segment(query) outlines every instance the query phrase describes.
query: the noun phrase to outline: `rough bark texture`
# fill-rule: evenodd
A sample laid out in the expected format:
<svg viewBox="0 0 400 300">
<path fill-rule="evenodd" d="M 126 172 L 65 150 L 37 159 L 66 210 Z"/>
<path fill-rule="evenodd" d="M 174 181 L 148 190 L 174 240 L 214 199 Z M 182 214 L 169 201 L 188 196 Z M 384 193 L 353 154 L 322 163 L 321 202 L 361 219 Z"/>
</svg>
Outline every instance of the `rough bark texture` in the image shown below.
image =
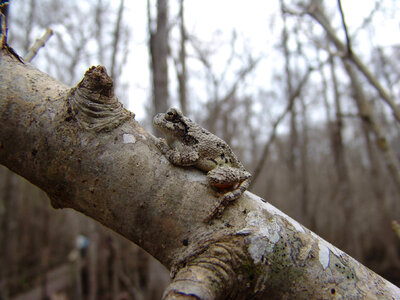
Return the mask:
<svg viewBox="0 0 400 300">
<path fill-rule="evenodd" d="M 216 193 L 207 186 L 205 175 L 197 170 L 173 167 L 154 145 L 154 137 L 141 128 L 133 118 L 133 114 L 123 109 L 113 94 L 112 81 L 107 75 L 103 67 L 91 67 L 77 86 L 72 89 L 42 73 L 28 64 L 23 64 L 3 50 L 0 55 L 0 163 L 42 188 L 49 196 L 54 207 L 75 209 L 95 219 L 143 248 L 170 269 L 174 278 L 165 295 L 165 299 L 271 299 L 294 298 L 298 299 L 361 298 L 400 299 L 400 290 L 347 255 L 311 232 L 258 197 L 248 193 L 226 209 L 222 217 L 206 225 L 203 221 L 218 204 Z"/>
</svg>

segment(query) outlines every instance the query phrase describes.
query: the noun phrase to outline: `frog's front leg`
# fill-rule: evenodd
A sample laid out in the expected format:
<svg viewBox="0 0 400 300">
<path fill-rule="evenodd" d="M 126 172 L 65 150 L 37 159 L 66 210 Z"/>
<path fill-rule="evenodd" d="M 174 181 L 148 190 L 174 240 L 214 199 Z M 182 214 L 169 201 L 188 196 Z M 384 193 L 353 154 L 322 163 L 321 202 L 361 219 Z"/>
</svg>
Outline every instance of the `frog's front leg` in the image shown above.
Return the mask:
<svg viewBox="0 0 400 300">
<path fill-rule="evenodd" d="M 211 215 L 206 218 L 205 222 L 209 221 L 213 218 L 221 214 L 226 206 L 231 202 L 237 199 L 246 191 L 250 184 L 251 174 L 248 172 L 242 169 L 226 166 L 222 166 L 214 169 L 208 172 L 207 177 L 209 184 L 214 187 L 218 189 L 223 190 L 229 189 L 229 191 L 222 196 L 219 203 L 211 214 Z"/>
<path fill-rule="evenodd" d="M 172 164 L 180 166 L 191 166 L 195 164 L 198 160 L 199 156 L 197 152 L 189 148 L 185 148 L 178 150 L 170 147 L 164 139 L 159 139 L 156 145 L 164 155 Z"/>
</svg>

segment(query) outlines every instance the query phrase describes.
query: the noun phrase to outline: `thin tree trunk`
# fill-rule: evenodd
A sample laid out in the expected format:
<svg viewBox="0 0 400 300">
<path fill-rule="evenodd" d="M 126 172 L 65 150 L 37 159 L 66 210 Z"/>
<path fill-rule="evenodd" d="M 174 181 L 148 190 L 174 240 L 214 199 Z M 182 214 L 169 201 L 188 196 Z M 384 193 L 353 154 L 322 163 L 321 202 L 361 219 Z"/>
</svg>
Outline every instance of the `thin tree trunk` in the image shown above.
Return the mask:
<svg viewBox="0 0 400 300">
<path fill-rule="evenodd" d="M 9 294 L 7 281 L 11 279 L 9 275 L 11 271 L 12 264 L 9 263 L 12 262 L 12 250 L 11 248 L 13 244 L 11 240 L 16 237 L 11 232 L 12 223 L 16 221 L 13 218 L 13 214 L 15 202 L 13 198 L 13 191 L 16 189 L 15 180 L 16 175 L 7 169 L 5 169 L 2 177 L 4 188 L 0 202 L 2 209 L 0 213 L 0 242 L 2 246 L 0 248 L 0 296 L 1 297 L 8 300 Z"/>
<path fill-rule="evenodd" d="M 328 102 L 328 88 L 327 81 L 322 70 L 321 73 L 321 77 L 323 78 L 324 100 L 327 113 L 327 130 L 329 135 L 330 145 L 335 173 L 335 179 L 332 183 L 332 199 L 333 204 L 343 210 L 338 215 L 343 218 L 339 223 L 336 230 L 339 238 L 337 240 L 341 242 L 340 246 L 345 246 L 349 248 L 356 244 L 349 241 L 355 241 L 351 236 L 354 231 L 348 228 L 353 228 L 351 214 L 353 208 L 352 204 L 354 200 L 351 188 L 351 179 L 347 171 L 347 167 L 344 154 L 344 145 L 342 135 L 342 129 L 343 125 L 342 114 L 340 104 L 340 97 L 338 84 L 336 76 L 333 57 L 331 56 L 329 60 L 334 102 L 334 120 L 331 119 L 330 106 Z"/>
<path fill-rule="evenodd" d="M 112 47 L 111 60 L 111 71 L 110 73 L 112 78 L 116 81 L 118 77 L 117 75 L 119 75 L 117 71 L 117 60 L 116 62 L 118 50 L 120 46 L 121 27 L 122 19 L 124 8 L 124 0 L 120 0 L 120 6 L 119 6 L 117 18 L 114 30 Z"/>
<path fill-rule="evenodd" d="M 301 166 L 300 170 L 301 174 L 301 196 L 300 200 L 301 204 L 301 215 L 303 216 L 303 220 L 311 220 L 310 216 L 309 205 L 310 201 L 309 194 L 309 172 L 308 168 L 309 164 L 309 157 L 308 153 L 309 149 L 308 128 L 307 119 L 307 108 L 303 98 L 300 96 L 302 111 L 302 117 L 301 121 L 302 127 L 302 141 L 300 149 Z"/>
<path fill-rule="evenodd" d="M 156 30 L 152 29 L 151 23 L 150 5 L 148 0 L 148 5 L 149 31 L 150 35 L 149 46 L 151 58 L 152 75 L 153 83 L 153 115 L 157 112 L 165 112 L 168 108 L 168 101 L 169 97 L 168 84 L 168 62 L 169 46 L 168 42 L 169 38 L 168 21 L 168 0 L 157 0 L 157 13 Z"/>
<path fill-rule="evenodd" d="M 103 30 L 103 23 L 104 25 L 103 18 L 103 14 L 104 14 L 103 10 L 105 10 L 105 7 L 103 7 L 103 0 L 97 0 L 97 3 L 95 13 L 95 26 L 96 24 L 95 31 L 95 35 L 98 46 L 97 47 L 97 58 L 100 64 L 105 64 L 104 55 L 104 51 Z"/>
<path fill-rule="evenodd" d="M 343 120 L 342 115 L 340 94 L 338 88 L 338 84 L 337 77 L 335 71 L 335 65 L 333 56 L 330 56 L 329 61 L 334 94 L 335 120 L 333 124 L 332 133 L 331 143 L 333 152 L 334 162 L 335 167 L 339 184 L 345 184 L 351 186 L 349 180 L 348 169 L 345 158 L 345 152 L 343 138 Z"/>
<path fill-rule="evenodd" d="M 297 114 L 294 103 L 292 104 L 289 111 L 290 117 L 290 125 L 289 156 L 287 161 L 288 165 L 289 173 L 290 185 L 292 189 L 296 189 L 298 182 L 297 180 L 298 176 L 297 163 L 299 151 L 299 141 L 297 125 Z M 291 56 L 288 43 L 289 35 L 286 24 L 286 16 L 283 12 L 283 1 L 280 1 L 281 7 L 281 11 L 284 24 L 282 32 L 282 44 L 285 64 L 284 65 L 286 84 L 286 96 L 289 102 L 293 91 L 293 76 L 290 64 L 291 60 Z"/>
<path fill-rule="evenodd" d="M 89 287 L 88 300 L 94 300 L 98 299 L 98 270 L 97 266 L 98 262 L 99 240 L 99 235 L 97 231 L 97 225 L 93 222 L 89 222 L 89 242 L 88 253 L 86 259 L 88 266 L 87 265 L 88 275 L 88 281 Z"/>
<path fill-rule="evenodd" d="M 360 84 L 353 66 L 346 60 L 343 61 L 346 70 L 350 78 L 353 95 L 355 101 L 361 118 L 367 125 L 374 134 L 375 138 L 375 142 L 382 155 L 392 179 L 396 189 L 400 194 L 400 170 L 398 161 L 380 125 L 378 124 L 370 104 L 366 98 L 363 90 Z"/>
<path fill-rule="evenodd" d="M 110 266 L 112 274 L 111 282 L 112 290 L 112 294 L 113 300 L 119 300 L 120 298 L 120 288 L 119 279 L 120 275 L 122 272 L 120 264 L 121 263 L 120 252 L 120 248 L 118 242 L 114 241 L 115 242 L 111 241 L 110 243 L 111 257 L 111 266 Z"/>
<path fill-rule="evenodd" d="M 47 210 L 45 210 L 44 209 L 42 219 L 43 217 L 42 223 L 43 221 L 42 242 L 41 240 L 43 249 L 40 256 L 41 260 L 41 270 L 42 270 L 40 275 L 41 279 L 42 299 L 43 300 L 47 300 L 49 297 L 47 290 L 47 273 L 49 270 L 50 263 L 49 262 L 50 258 L 49 239 L 49 214 Z"/>
<path fill-rule="evenodd" d="M 178 82 L 179 98 L 181 110 L 185 116 L 187 113 L 187 83 L 186 60 L 186 32 L 184 20 L 184 0 L 180 0 L 180 9 L 179 13 L 180 25 L 179 27 L 180 31 L 180 42 L 179 61 L 177 70 Z"/>
</svg>

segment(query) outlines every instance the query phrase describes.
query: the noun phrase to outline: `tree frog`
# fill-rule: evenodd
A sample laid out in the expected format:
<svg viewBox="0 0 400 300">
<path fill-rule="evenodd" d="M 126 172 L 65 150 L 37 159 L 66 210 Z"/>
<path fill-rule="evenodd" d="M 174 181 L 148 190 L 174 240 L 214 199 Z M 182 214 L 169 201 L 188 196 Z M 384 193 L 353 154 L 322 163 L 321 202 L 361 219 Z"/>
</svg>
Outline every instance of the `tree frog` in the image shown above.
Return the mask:
<svg viewBox="0 0 400 300">
<path fill-rule="evenodd" d="M 227 143 L 221 139 L 200 126 L 185 116 L 177 108 L 171 108 L 165 113 L 159 113 L 154 117 L 153 122 L 154 127 L 164 134 L 166 139 L 158 139 L 157 146 L 171 163 L 178 166 L 192 166 L 202 171 L 207 173 L 207 180 L 210 185 L 218 190 L 225 192 L 216 208 L 205 221 L 207 222 L 214 217 L 219 215 L 229 203 L 239 198 L 249 186 L 251 175 L 244 167 L 235 155 Z"/>
</svg>

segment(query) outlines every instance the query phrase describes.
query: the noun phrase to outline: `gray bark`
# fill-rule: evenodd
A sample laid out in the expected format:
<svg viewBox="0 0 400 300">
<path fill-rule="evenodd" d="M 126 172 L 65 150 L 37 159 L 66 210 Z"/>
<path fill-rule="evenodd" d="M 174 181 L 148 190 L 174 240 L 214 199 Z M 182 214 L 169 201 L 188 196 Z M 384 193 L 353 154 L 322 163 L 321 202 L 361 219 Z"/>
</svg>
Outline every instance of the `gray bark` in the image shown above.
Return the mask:
<svg viewBox="0 0 400 300">
<path fill-rule="evenodd" d="M 4 49 L 0 53 L 0 163 L 22 176 L 45 191 L 54 207 L 75 209 L 98 221 L 143 248 L 172 271 L 173 281 L 165 292 L 164 299 L 194 299 L 271 299 L 294 298 L 299 299 L 362 298 L 400 299 L 400 289 L 372 272 L 349 256 L 320 238 L 298 223 L 258 197 L 248 192 L 224 211 L 222 217 L 207 224 L 203 222 L 218 203 L 217 193 L 208 187 L 204 174 L 197 170 L 172 166 L 154 144 L 154 138 L 133 119 L 133 114 L 124 109 L 113 95 L 112 84 L 103 67 L 91 67 L 76 87 L 70 88 L 29 65 L 20 63 Z"/>
</svg>

